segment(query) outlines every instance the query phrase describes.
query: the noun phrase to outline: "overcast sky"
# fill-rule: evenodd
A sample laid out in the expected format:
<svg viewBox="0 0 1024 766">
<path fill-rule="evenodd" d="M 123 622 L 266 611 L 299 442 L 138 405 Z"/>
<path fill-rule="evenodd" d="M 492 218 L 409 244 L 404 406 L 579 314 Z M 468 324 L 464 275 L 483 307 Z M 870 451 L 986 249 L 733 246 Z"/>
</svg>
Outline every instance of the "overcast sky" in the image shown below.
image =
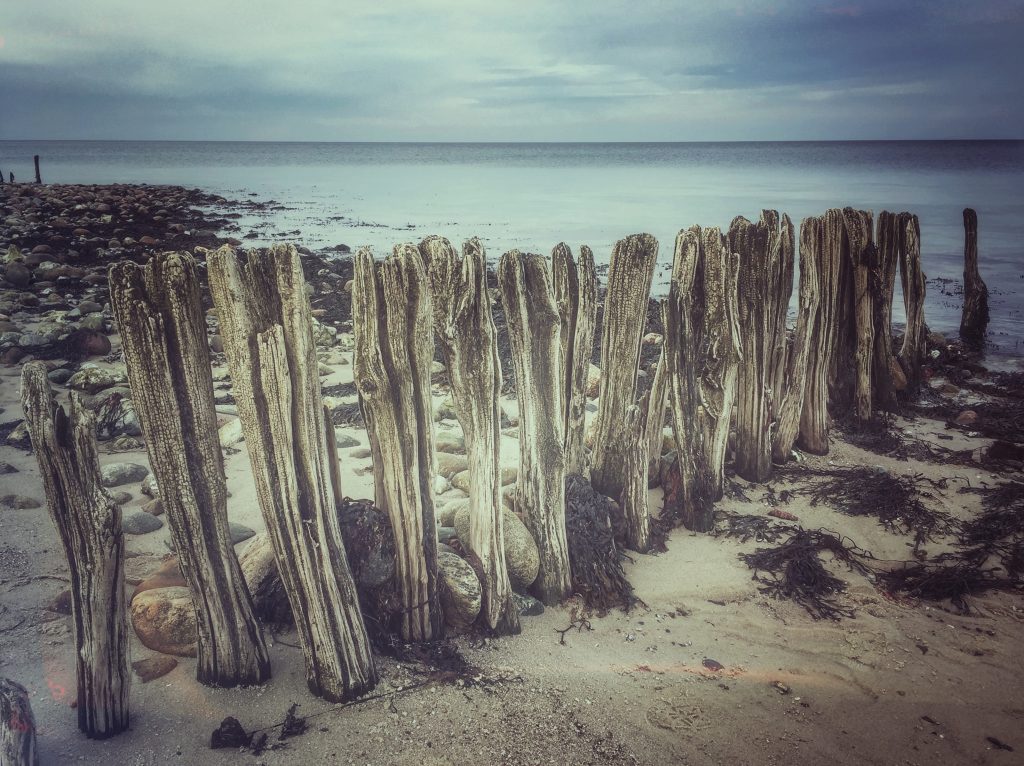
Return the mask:
<svg viewBox="0 0 1024 766">
<path fill-rule="evenodd" d="M 446 2 L 315 0 L 1 0 L 0 5 L 0 139 L 513 140 L 754 140 L 1024 137 L 1024 0 L 843 0 L 613 1 L 453 0 Z"/>
</svg>

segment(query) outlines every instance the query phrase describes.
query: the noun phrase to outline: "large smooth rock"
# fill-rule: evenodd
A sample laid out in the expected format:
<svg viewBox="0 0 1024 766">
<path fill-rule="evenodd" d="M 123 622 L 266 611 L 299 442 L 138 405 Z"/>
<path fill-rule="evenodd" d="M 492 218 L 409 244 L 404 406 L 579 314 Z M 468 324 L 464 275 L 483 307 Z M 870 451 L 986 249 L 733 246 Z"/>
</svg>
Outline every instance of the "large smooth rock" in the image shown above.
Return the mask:
<svg viewBox="0 0 1024 766">
<path fill-rule="evenodd" d="M 439 475 L 450 480 L 457 474 L 468 469 L 468 459 L 465 455 L 453 453 L 437 452 L 436 457 Z"/>
<path fill-rule="evenodd" d="M 116 375 L 106 370 L 94 367 L 79 369 L 67 382 L 67 386 L 72 389 L 92 394 L 102 390 L 125 382 L 124 375 Z"/>
<path fill-rule="evenodd" d="M 130 610 L 132 626 L 143 645 L 154 651 L 175 656 L 195 657 L 197 650 L 197 633 L 195 612 L 188 589 L 184 587 L 164 587 L 145 591 L 136 596 L 132 601 Z"/>
<path fill-rule="evenodd" d="M 266 532 L 255 536 L 246 547 L 239 558 L 239 565 L 253 600 L 255 614 L 262 622 L 272 625 L 289 625 L 294 622 L 289 601 L 283 587 L 270 539 Z"/>
<path fill-rule="evenodd" d="M 459 556 L 448 552 L 438 552 L 438 567 L 440 579 L 439 597 L 444 614 L 446 627 L 455 630 L 467 629 L 476 619 L 481 608 L 482 594 L 481 584 L 473 568 Z"/>
<path fill-rule="evenodd" d="M 122 520 L 122 528 L 125 534 L 136 535 L 144 534 L 158 530 L 164 526 L 163 520 L 144 511 L 139 510 L 131 513 L 125 514 Z"/>
<path fill-rule="evenodd" d="M 513 588 L 526 589 L 533 583 L 539 573 L 539 552 L 536 544 L 523 522 L 513 513 L 506 508 L 502 508 L 503 529 L 506 566 Z M 454 522 L 459 539 L 467 548 L 469 537 L 469 510 L 468 506 L 456 514 Z"/>
<path fill-rule="evenodd" d="M 101 480 L 104 487 L 114 487 L 141 481 L 149 475 L 149 469 L 145 466 L 140 464 L 127 462 L 120 462 L 106 465 L 101 468 Z"/>
</svg>

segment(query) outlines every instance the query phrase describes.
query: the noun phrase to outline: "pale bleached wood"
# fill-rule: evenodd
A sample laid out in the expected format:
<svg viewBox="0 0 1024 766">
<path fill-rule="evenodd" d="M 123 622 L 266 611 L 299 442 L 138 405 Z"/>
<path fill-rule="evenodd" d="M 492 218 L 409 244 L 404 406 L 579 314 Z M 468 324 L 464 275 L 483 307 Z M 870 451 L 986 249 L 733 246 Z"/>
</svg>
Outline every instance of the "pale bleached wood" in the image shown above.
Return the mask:
<svg viewBox="0 0 1024 766">
<path fill-rule="evenodd" d="M 816 335 L 819 318 L 820 290 L 819 277 L 820 219 L 813 218 L 802 221 L 800 235 L 800 278 L 797 319 L 792 343 L 788 349 L 781 399 L 777 407 L 777 424 L 772 445 L 772 457 L 774 462 L 781 464 L 788 460 L 799 432 L 807 386 L 813 339 Z"/>
<path fill-rule="evenodd" d="M 340 462 L 334 425 L 331 419 L 331 413 L 328 407 L 324 406 L 323 410 L 324 418 L 325 440 L 330 481 L 335 508 L 340 508 L 344 501 L 344 495 L 341 478 Z"/>
<path fill-rule="evenodd" d="M 737 301 L 741 357 L 737 387 L 735 420 L 736 432 L 735 461 L 737 474 L 750 481 L 763 482 L 770 478 L 772 467 L 772 446 L 777 415 L 776 408 L 780 398 L 786 346 L 785 331 L 785 316 L 792 290 L 794 243 L 793 227 L 787 214 L 780 220 L 777 211 L 763 210 L 759 221 L 755 224 L 740 216 L 733 220 L 728 237 L 729 248 L 739 256 Z"/>
<path fill-rule="evenodd" d="M 233 549 L 227 517 L 227 492 L 215 410 L 206 328 L 194 259 L 187 253 L 160 253 L 144 267 L 128 261 L 112 265 L 109 276 L 111 301 L 117 321 L 134 404 L 144 433 L 151 466 L 158 483 L 173 543 L 195 608 L 197 629 L 197 680 L 203 684 L 226 687 L 261 684 L 270 677 L 270 661 L 250 595 Z"/>
<path fill-rule="evenodd" d="M 366 247 L 356 254 L 352 305 L 355 342 L 354 377 L 376 446 L 375 458 L 379 455 L 384 504 L 395 534 L 397 594 L 400 608 L 399 627 L 403 640 L 417 642 L 439 639 L 443 633 L 443 614 L 439 603 L 437 545 L 432 482 L 435 463 L 430 381 L 433 352 L 433 321 L 429 283 L 423 261 L 415 245 L 397 245 L 390 257 L 378 263 Z"/>
<path fill-rule="evenodd" d="M 907 320 L 903 343 L 898 358 L 908 380 L 908 388 L 913 391 L 919 387 L 921 382 L 921 368 L 926 354 L 924 304 L 926 293 L 926 277 L 922 269 L 919 219 L 916 215 L 911 215 L 905 223 L 900 262 L 900 271 L 905 310 Z"/>
<path fill-rule="evenodd" d="M 369 691 L 377 683 L 377 673 L 359 606 L 358 597 L 341 539 L 338 516 L 332 500 L 328 477 L 326 436 L 310 310 L 299 255 L 293 246 L 278 246 L 249 253 L 244 264 L 232 248 L 226 246 L 208 256 L 210 286 L 231 371 L 232 386 L 241 419 L 260 506 L 295 621 L 306 662 L 307 683 L 312 693 L 334 702 L 350 699 Z"/>
<path fill-rule="evenodd" d="M 585 244 L 580 249 L 579 264 L 574 260 L 570 248 L 564 243 L 559 243 L 552 252 L 552 269 L 553 289 L 561 320 L 561 332 L 560 336 L 563 404 L 563 424 L 566 472 L 582 474 L 587 470 L 587 456 L 584 447 L 587 381 L 593 350 L 597 305 L 597 279 L 593 253 Z"/>
<path fill-rule="evenodd" d="M 906 377 L 896 358 L 893 345 L 892 316 L 896 272 L 905 235 L 905 226 L 910 214 L 881 211 L 877 219 L 876 228 L 877 258 L 871 274 L 871 286 L 875 331 L 873 365 L 872 392 L 876 406 L 887 411 L 895 411 L 898 406 L 897 395 L 908 387 Z"/>
<path fill-rule="evenodd" d="M 977 347 L 982 346 L 989 320 L 988 289 L 980 274 L 978 263 L 978 221 L 976 211 L 966 207 L 963 211 L 963 219 L 965 235 L 964 256 L 964 297 L 960 330 L 961 339 L 967 344 Z"/>
<path fill-rule="evenodd" d="M 430 279 L 435 331 L 449 373 L 455 410 L 465 436 L 468 457 L 470 518 L 468 547 L 481 578 L 482 590 L 481 614 L 490 629 L 503 634 L 518 633 L 520 629 L 518 611 L 512 598 L 512 589 L 506 568 L 502 514 L 500 458 L 500 418 L 499 401 L 502 377 L 497 341 L 486 280 L 486 259 L 483 245 L 475 238 L 464 243 L 461 258 L 446 238 L 428 237 L 419 246 Z"/>
<path fill-rule="evenodd" d="M 560 321 L 547 260 L 537 254 L 524 254 L 514 250 L 503 255 L 499 262 L 498 281 L 507 322 L 519 404 L 519 425 L 520 459 L 516 489 L 516 506 L 538 546 L 540 561 L 539 575 L 532 589 L 544 604 L 557 604 L 571 593 L 571 578 L 565 520 L 565 479 L 560 332 Z"/>
<path fill-rule="evenodd" d="M 649 552 L 651 544 L 651 524 L 648 506 L 648 464 L 649 446 L 646 431 L 646 411 L 638 405 L 632 405 L 627 409 L 625 421 L 628 437 L 624 468 L 624 486 L 619 500 L 625 521 L 626 539 L 627 547 L 641 553 Z"/>
<path fill-rule="evenodd" d="M 640 346 L 646 323 L 649 296 L 658 250 L 657 240 L 649 234 L 635 234 L 617 242 L 611 255 L 604 306 L 604 323 L 601 352 L 601 372 L 598 411 L 594 429 L 594 445 L 591 464 L 591 481 L 594 488 L 609 497 L 619 498 L 624 482 L 624 453 L 629 442 L 624 427 L 625 412 L 635 401 Z"/>
<path fill-rule="evenodd" d="M 659 356 L 650 390 L 647 399 L 647 409 L 645 419 L 645 439 L 647 446 L 647 455 L 648 463 L 647 474 L 649 478 L 658 475 L 663 442 L 663 432 L 665 420 L 665 405 L 667 397 L 667 385 L 668 379 L 666 361 L 666 352 L 663 339 L 661 352 Z M 658 309 L 663 317 L 665 313 L 666 301 L 661 300 Z"/>
<path fill-rule="evenodd" d="M 665 339 L 664 348 L 669 406 L 680 469 L 682 488 L 682 507 L 673 510 L 688 529 L 707 532 L 713 525 L 713 505 L 723 494 L 725 457 L 732 409 L 735 401 L 740 353 L 737 298 L 737 258 L 718 229 L 694 226 L 679 233 L 676 241 L 672 283 L 664 311 Z"/>
<path fill-rule="evenodd" d="M 806 390 L 802 409 L 798 445 L 810 454 L 825 455 L 829 449 L 829 399 L 833 360 L 836 354 L 838 325 L 841 299 L 839 286 L 844 258 L 845 223 L 841 209 L 829 209 L 824 216 L 805 219 L 801 231 L 801 243 L 808 248 L 809 266 L 817 272 L 820 296 L 813 332 L 809 334 L 808 364 Z"/>
<path fill-rule="evenodd" d="M 38 766 L 39 760 L 36 744 L 36 724 L 31 707 L 28 693 L 24 686 L 8 678 L 0 677 L 0 766 Z"/>
<path fill-rule="evenodd" d="M 124 583 L 124 540 L 121 525 L 121 510 L 102 486 L 96 441 L 94 414 L 84 407 L 77 393 L 72 393 L 68 412 L 54 400 L 43 362 L 30 362 L 22 369 L 22 406 L 50 511 L 68 563 L 76 662 L 76 705 L 79 729 L 92 739 L 110 738 L 128 728 L 130 687 L 128 622 Z"/>
<path fill-rule="evenodd" d="M 853 296 L 854 381 L 853 396 L 854 413 L 858 421 L 863 423 L 871 419 L 873 410 L 872 384 L 875 334 L 873 301 L 870 283 L 872 271 L 876 269 L 877 252 L 873 239 L 873 213 L 848 207 L 843 210 L 851 269 Z"/>
</svg>

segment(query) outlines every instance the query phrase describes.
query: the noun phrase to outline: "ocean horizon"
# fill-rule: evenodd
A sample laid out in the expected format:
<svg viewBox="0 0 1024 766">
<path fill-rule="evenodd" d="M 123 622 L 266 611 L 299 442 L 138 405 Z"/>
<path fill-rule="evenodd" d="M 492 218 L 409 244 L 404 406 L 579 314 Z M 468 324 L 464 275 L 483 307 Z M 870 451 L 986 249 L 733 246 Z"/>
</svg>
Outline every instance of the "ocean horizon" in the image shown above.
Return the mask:
<svg viewBox="0 0 1024 766">
<path fill-rule="evenodd" d="M 997 139 L 621 142 L 358 141 L 44 140 L 0 141 L 0 170 L 27 181 L 33 177 L 32 156 L 39 153 L 44 183 L 154 183 L 193 187 L 232 199 L 272 202 L 268 209 L 243 212 L 233 234 L 252 246 L 287 240 L 314 249 L 370 246 L 381 256 L 397 244 L 440 233 L 456 243 L 479 236 L 493 261 L 511 248 L 547 253 L 559 242 L 591 245 L 599 262 L 606 261 L 616 240 L 642 230 L 657 236 L 661 247 L 653 294 L 665 293 L 676 232 L 695 224 L 725 228 L 737 214 L 755 219 L 765 207 L 789 214 L 798 230 L 800 220 L 835 206 L 913 212 L 921 219 L 923 263 L 929 280 L 926 314 L 930 328 L 955 335 L 959 322 L 963 248 L 962 208 L 971 207 L 978 212 L 981 273 L 991 292 L 990 352 L 1018 355 L 1024 343 L 1024 300 L 1018 294 L 1024 283 L 1024 220 L 1017 200 L 1024 183 L 1024 140 Z M 898 296 L 893 320 L 902 322 L 902 307 Z"/>
</svg>

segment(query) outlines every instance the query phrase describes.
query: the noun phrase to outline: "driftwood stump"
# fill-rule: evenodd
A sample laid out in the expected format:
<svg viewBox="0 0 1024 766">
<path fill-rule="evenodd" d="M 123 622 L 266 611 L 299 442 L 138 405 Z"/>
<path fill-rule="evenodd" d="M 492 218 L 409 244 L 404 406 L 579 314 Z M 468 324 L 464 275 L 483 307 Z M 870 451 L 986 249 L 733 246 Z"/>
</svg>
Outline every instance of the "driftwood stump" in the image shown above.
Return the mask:
<svg viewBox="0 0 1024 766">
<path fill-rule="evenodd" d="M 430 641 L 443 637 L 443 621 L 438 592 L 437 544 L 432 482 L 435 463 L 430 379 L 433 350 L 433 320 L 428 276 L 419 252 L 414 245 L 401 245 L 385 260 L 378 263 L 365 247 L 356 255 L 352 310 L 355 340 L 354 375 L 373 440 L 380 466 L 383 501 L 376 504 L 389 514 L 395 536 L 398 598 L 400 605 L 400 633 L 405 641 Z"/>
<path fill-rule="evenodd" d="M 449 374 L 456 413 L 465 434 L 469 464 L 469 495 L 470 515 L 468 549 L 476 558 L 483 588 L 481 614 L 489 628 L 500 633 L 519 633 L 520 626 L 505 563 L 500 470 L 500 421 L 499 400 L 502 378 L 497 339 L 486 281 L 486 260 L 483 245 L 476 238 L 464 243 L 461 259 L 446 238 L 430 237 L 418 245 L 430 278 L 435 330 Z"/>
<path fill-rule="evenodd" d="M 625 453 L 624 476 L 624 486 L 619 500 L 625 521 L 626 543 L 629 548 L 640 553 L 649 552 L 651 545 L 651 523 L 648 505 L 648 465 L 649 445 L 646 430 L 647 410 L 635 404 L 627 409 L 625 423 L 629 439 Z"/>
<path fill-rule="evenodd" d="M 600 390 L 592 460 L 591 481 L 594 488 L 612 499 L 620 497 L 625 481 L 624 458 L 632 437 L 624 427 L 626 409 L 635 403 L 640 346 L 645 327 L 650 289 L 658 251 L 657 239 L 648 234 L 635 234 L 617 242 L 611 255 L 604 306 L 604 324 L 602 340 Z"/>
<path fill-rule="evenodd" d="M 723 494 L 724 466 L 731 414 L 736 394 L 740 341 L 737 320 L 737 256 L 731 252 L 718 228 L 701 229 L 696 226 L 681 232 L 677 238 L 670 294 L 664 310 L 665 340 L 664 348 L 668 395 L 682 484 L 682 506 L 672 510 L 688 529 L 707 532 L 713 525 L 713 505 Z"/>
<path fill-rule="evenodd" d="M 893 341 L 892 324 L 892 311 L 896 273 L 904 244 L 906 224 L 910 217 L 908 213 L 894 213 L 883 210 L 878 217 L 876 227 L 877 258 L 871 273 L 870 284 L 874 314 L 874 343 L 872 391 L 876 407 L 889 411 L 895 411 L 898 405 L 897 396 L 907 388 L 906 377 L 896 358 Z"/>
<path fill-rule="evenodd" d="M 659 356 L 650 390 L 648 394 L 645 424 L 648 463 L 647 474 L 649 478 L 658 474 L 663 442 L 663 432 L 665 420 L 665 406 L 667 398 L 668 384 L 667 362 L 665 344 L 663 339 L 661 352 Z M 667 302 L 663 299 L 660 303 L 660 309 L 661 317 L 665 316 Z"/>
<path fill-rule="evenodd" d="M 538 546 L 540 557 L 539 575 L 532 589 L 544 604 L 557 604 L 571 593 L 571 578 L 565 520 L 565 468 L 562 423 L 563 410 L 560 337 L 560 319 L 555 301 L 547 260 L 539 255 L 511 251 L 504 254 L 499 263 L 498 280 L 507 322 L 519 402 L 520 461 L 516 490 L 516 506 Z"/>
<path fill-rule="evenodd" d="M 584 446 L 587 379 L 593 350 L 597 304 L 597 279 L 593 254 L 588 246 L 581 246 L 579 264 L 574 260 L 570 248 L 564 243 L 559 243 L 552 252 L 553 289 L 561 321 L 560 332 L 565 460 L 567 473 L 583 473 L 588 465 Z"/>
<path fill-rule="evenodd" d="M 814 351 L 812 343 L 818 332 L 819 310 L 821 297 L 819 280 L 820 234 L 820 219 L 810 218 L 802 221 L 800 236 L 800 277 L 797 320 L 793 340 L 788 348 L 781 394 L 776 409 L 776 427 L 772 444 L 772 458 L 775 463 L 782 464 L 788 460 L 799 432 L 808 382 L 810 361 Z"/>
<path fill-rule="evenodd" d="M 217 311 L 259 501 L 282 580 L 289 599 L 306 661 L 307 682 L 312 693 L 335 702 L 362 695 L 376 684 L 377 674 L 342 540 L 328 477 L 326 436 L 310 310 L 299 256 L 294 247 L 276 246 L 266 250 L 250 252 L 244 265 L 230 246 L 208 255 L 210 288 Z"/>
<path fill-rule="evenodd" d="M 736 431 L 736 472 L 748 481 L 762 482 L 770 478 L 777 402 L 781 400 L 786 351 L 786 314 L 793 285 L 794 242 L 793 227 L 788 216 L 784 214 L 780 223 L 778 212 L 765 210 L 756 224 L 738 216 L 731 224 L 728 238 L 729 248 L 739 256 L 737 300 L 741 358 L 737 388 L 735 421 Z"/>
<path fill-rule="evenodd" d="M 150 462 L 160 488 L 173 542 L 195 608 L 198 639 L 197 681 L 208 685 L 228 687 L 259 684 L 270 678 L 270 660 L 231 541 L 227 515 L 227 492 L 215 410 L 206 329 L 194 259 L 185 253 L 164 253 L 156 255 L 144 268 L 130 261 L 113 265 L 110 270 L 111 301 L 118 324 L 134 402 L 145 436 Z"/>
<path fill-rule="evenodd" d="M 966 207 L 963 211 L 963 218 L 965 234 L 964 259 L 964 298 L 960 328 L 961 340 L 978 348 L 983 342 L 989 319 L 988 294 L 987 286 L 980 276 L 978 261 L 978 224 L 976 211 Z"/>
<path fill-rule="evenodd" d="M 24 687 L 10 679 L 0 677 L 0 766 L 37 766 L 39 761 L 36 746 L 36 726 L 27 691 Z"/>
<path fill-rule="evenodd" d="M 817 455 L 826 455 L 829 449 L 829 414 L 828 409 L 832 366 L 836 351 L 838 325 L 840 309 L 840 280 L 844 258 L 845 221 L 841 210 L 831 209 L 823 216 L 804 219 L 801 228 L 801 259 L 806 248 L 807 267 L 816 272 L 820 295 L 813 331 L 809 333 L 806 387 L 800 423 L 799 445 L 807 452 Z"/>
<path fill-rule="evenodd" d="M 22 403 L 34 453 L 37 459 L 49 508 L 68 561 L 77 672 L 77 708 L 79 728 L 90 738 L 105 739 L 128 729 L 130 683 L 128 626 L 124 582 L 124 546 L 120 508 L 102 487 L 95 434 L 95 416 L 83 406 L 77 394 L 72 392 L 69 412 L 54 401 L 43 362 L 25 364 L 22 377 Z"/>
<path fill-rule="evenodd" d="M 917 215 L 911 215 L 905 223 L 900 262 L 900 275 L 907 321 L 903 344 L 897 358 L 907 378 L 909 390 L 917 390 L 921 382 L 921 368 L 927 349 L 925 336 L 926 332 L 924 313 L 924 303 L 926 295 L 926 277 L 922 269 L 919 221 Z"/>
<path fill-rule="evenodd" d="M 877 250 L 873 241 L 873 221 L 871 212 L 857 210 L 848 207 L 843 210 L 850 263 L 850 274 L 852 278 L 853 320 L 852 334 L 854 353 L 854 411 L 857 418 L 862 423 L 872 419 L 872 377 L 874 357 L 873 345 L 875 340 L 874 313 L 870 285 L 872 273 L 877 269 Z"/>
</svg>

